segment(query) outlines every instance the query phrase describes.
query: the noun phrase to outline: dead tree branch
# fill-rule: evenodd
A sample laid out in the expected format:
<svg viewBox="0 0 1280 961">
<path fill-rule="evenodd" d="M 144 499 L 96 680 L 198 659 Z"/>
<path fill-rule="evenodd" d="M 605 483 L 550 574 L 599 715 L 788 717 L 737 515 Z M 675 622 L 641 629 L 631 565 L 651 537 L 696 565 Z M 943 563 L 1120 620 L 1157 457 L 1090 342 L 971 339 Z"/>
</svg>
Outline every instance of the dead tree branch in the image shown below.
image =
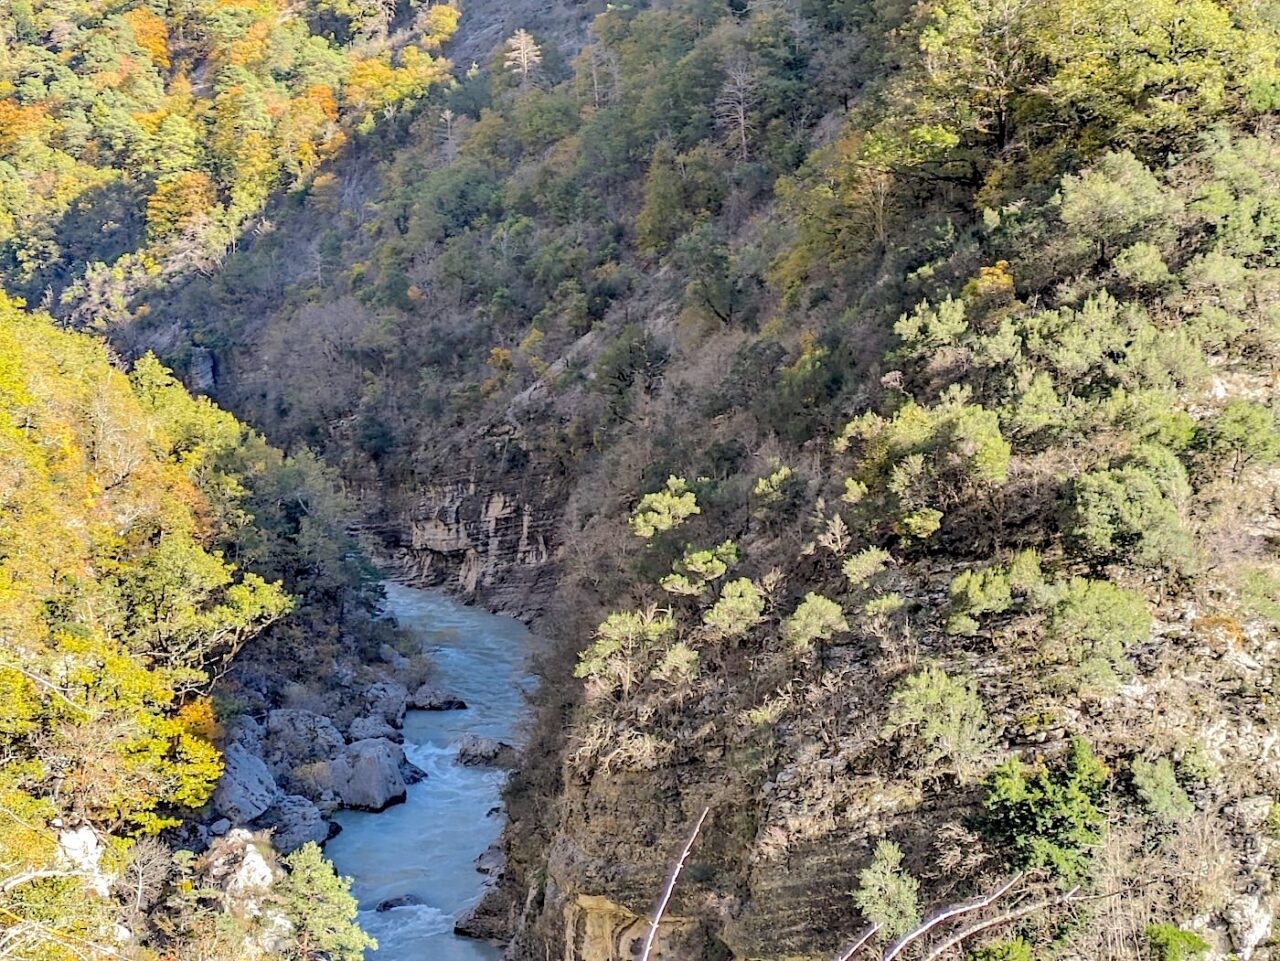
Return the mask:
<svg viewBox="0 0 1280 961">
<path fill-rule="evenodd" d="M 649 928 L 640 957 L 640 961 L 649 961 L 659 926 L 675 888 L 679 876 L 694 845 L 703 824 L 709 813 L 709 806 L 703 809 L 669 875 L 661 896 L 650 921 Z"/>
</svg>

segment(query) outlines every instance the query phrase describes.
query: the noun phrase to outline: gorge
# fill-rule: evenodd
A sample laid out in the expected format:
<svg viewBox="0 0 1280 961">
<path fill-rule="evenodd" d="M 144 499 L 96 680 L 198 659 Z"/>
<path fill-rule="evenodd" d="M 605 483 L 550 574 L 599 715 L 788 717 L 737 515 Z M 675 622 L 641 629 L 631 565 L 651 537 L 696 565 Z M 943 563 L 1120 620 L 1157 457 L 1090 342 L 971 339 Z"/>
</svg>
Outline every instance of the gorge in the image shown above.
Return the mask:
<svg viewBox="0 0 1280 961">
<path fill-rule="evenodd" d="M 693 824 L 701 825 L 657 931 L 650 961 L 820 961 L 860 944 L 857 961 L 1270 961 L 1280 890 L 1280 6 L 1266 0 L 15 0 L 0 6 L 0 534 L 0 954 L 28 961 L 360 961 L 374 933 L 386 958 L 636 961 L 649 913 Z M 514 768 L 459 767 L 453 755 L 512 757 L 470 734 L 520 742 Z"/>
</svg>

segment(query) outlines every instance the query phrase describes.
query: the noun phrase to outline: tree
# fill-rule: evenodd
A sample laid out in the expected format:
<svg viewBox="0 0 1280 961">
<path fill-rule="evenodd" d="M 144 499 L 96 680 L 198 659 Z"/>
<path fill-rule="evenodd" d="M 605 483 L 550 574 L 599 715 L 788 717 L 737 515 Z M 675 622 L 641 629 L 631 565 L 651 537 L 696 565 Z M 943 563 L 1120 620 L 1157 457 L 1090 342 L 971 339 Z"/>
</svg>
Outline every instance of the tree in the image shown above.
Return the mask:
<svg viewBox="0 0 1280 961">
<path fill-rule="evenodd" d="M 654 254 L 662 253 L 683 231 L 687 218 L 682 175 L 677 166 L 675 153 L 669 144 L 664 140 L 656 143 L 643 186 L 643 202 L 635 222 L 637 242 L 642 250 Z"/>
<path fill-rule="evenodd" d="M 1181 574 L 1190 573 L 1196 563 L 1196 550 L 1190 534 L 1180 517 L 1176 500 L 1169 496 L 1186 487 L 1185 471 L 1179 466 L 1162 477 L 1151 463 L 1130 461 L 1112 469 L 1085 473 L 1074 485 L 1069 536 L 1080 556 L 1095 564 L 1124 563 Z"/>
<path fill-rule="evenodd" d="M 892 696 L 888 718 L 880 736 L 901 739 L 914 746 L 919 753 L 918 767 L 928 771 L 941 761 L 949 761 L 962 779 L 972 772 L 992 743 L 985 708 L 972 682 L 953 678 L 938 664 L 929 664 L 908 678 Z"/>
<path fill-rule="evenodd" d="M 734 55 L 725 64 L 725 79 L 715 104 L 717 122 L 726 133 L 740 161 L 748 160 L 751 132 L 751 115 L 756 103 L 758 82 L 751 62 L 743 55 Z"/>
<path fill-rule="evenodd" d="M 764 599 L 755 583 L 747 578 L 740 578 L 726 584 L 716 602 L 703 616 L 703 622 L 715 636 L 735 639 L 745 634 L 762 620 L 765 604 Z"/>
<path fill-rule="evenodd" d="M 1116 685 L 1120 673 L 1127 673 L 1131 668 L 1124 656 L 1126 647 L 1147 640 L 1151 626 L 1151 618 L 1142 596 L 1104 581 L 1073 578 L 1068 582 L 1055 585 L 1050 591 L 1054 598 L 1045 621 L 1042 652 L 1049 664 L 1057 667 L 1056 685 L 1074 691 L 1108 691 Z"/>
<path fill-rule="evenodd" d="M 1266 407 L 1256 402 L 1247 400 L 1235 400 L 1227 404 L 1217 416 L 1197 429 L 1195 441 L 1197 447 L 1204 451 L 1214 466 L 1227 466 L 1233 481 L 1237 481 L 1250 465 L 1262 466 L 1273 463 L 1280 457 L 1280 433 L 1274 413 Z"/>
<path fill-rule="evenodd" d="M 690 517 L 700 513 L 695 494 L 689 490 L 685 479 L 671 475 L 662 490 L 644 495 L 633 512 L 629 521 L 632 532 L 643 539 L 652 539 L 656 534 L 672 530 Z"/>
<path fill-rule="evenodd" d="M 644 677 L 643 664 L 648 658 L 648 653 L 675 631 L 676 623 L 670 613 L 652 608 L 643 611 L 627 611 L 612 613 L 597 629 L 594 640 L 579 656 L 579 661 L 574 673 L 576 677 L 592 679 L 606 693 L 612 695 L 618 688 L 626 696 L 637 677 Z"/>
<path fill-rule="evenodd" d="M 376 950 L 377 942 L 362 931 L 356 921 L 358 904 L 350 894 L 351 879 L 338 876 L 315 842 L 309 842 L 282 860 L 288 874 L 272 888 L 272 897 L 294 928 L 284 956 L 295 961 L 361 961 L 366 949 Z"/>
<path fill-rule="evenodd" d="M 903 856 L 899 847 L 891 841 L 883 840 L 877 843 L 872 861 L 859 875 L 859 887 L 854 896 L 854 901 L 860 912 L 871 922 L 879 925 L 891 936 L 898 936 L 912 929 L 920 920 L 920 909 L 918 896 L 919 882 L 901 868 Z"/>
<path fill-rule="evenodd" d="M 791 615 L 782 622 L 782 637 L 793 651 L 804 652 L 811 650 L 815 642 L 828 640 L 836 634 L 849 631 L 849 626 L 840 605 L 828 598 L 810 591 Z"/>
<path fill-rule="evenodd" d="M 521 90 L 527 89 L 542 60 L 542 53 L 540 47 L 529 32 L 521 28 L 507 41 L 504 64 L 507 69 L 519 74 Z"/>
<path fill-rule="evenodd" d="M 1184 790 L 1178 783 L 1173 766 L 1168 758 L 1162 757 L 1152 761 L 1140 757 L 1134 759 L 1131 765 L 1134 786 L 1147 809 L 1159 820 L 1169 825 L 1184 819 L 1194 812 L 1194 806 Z"/>
<path fill-rule="evenodd" d="M 1102 841 L 1106 828 L 1106 813 L 1103 808 L 1109 771 L 1083 738 L 1073 737 L 1066 757 L 1052 766 L 1041 761 L 1029 767 L 1016 758 L 1004 763 L 988 778 L 982 828 L 1015 867 L 1027 869 L 1045 868 L 1070 885 L 1083 879 L 1092 850 Z"/>
<path fill-rule="evenodd" d="M 1149 925 L 1144 932 L 1156 961 L 1198 961 L 1210 951 L 1210 944 L 1194 932 L 1180 928 L 1173 924 L 1163 923 Z"/>
</svg>

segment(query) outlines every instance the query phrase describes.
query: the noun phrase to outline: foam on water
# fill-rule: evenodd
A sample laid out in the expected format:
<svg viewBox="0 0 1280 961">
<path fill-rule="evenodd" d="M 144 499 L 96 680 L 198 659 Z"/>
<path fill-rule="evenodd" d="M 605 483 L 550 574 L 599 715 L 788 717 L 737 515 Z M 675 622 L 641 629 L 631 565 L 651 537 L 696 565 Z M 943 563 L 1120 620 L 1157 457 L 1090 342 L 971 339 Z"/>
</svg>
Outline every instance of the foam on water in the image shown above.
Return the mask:
<svg viewBox="0 0 1280 961">
<path fill-rule="evenodd" d="M 467 732 L 517 742 L 523 695 L 531 680 L 524 670 L 529 636 L 520 622 L 466 607 L 440 594 L 388 584 L 387 610 L 420 639 L 434 666 L 433 684 L 468 703 L 466 711 L 410 713 L 404 727 L 406 756 L 429 776 L 409 789 L 406 802 L 381 813 L 341 812 L 337 818 L 344 831 L 325 848 L 341 874 L 354 877 L 353 892 L 361 903 L 361 923 L 380 943 L 369 961 L 494 961 L 501 953 L 491 945 L 454 936 L 452 918 L 479 899 L 485 877 L 474 869 L 474 859 L 496 840 L 502 825 L 501 815 L 488 814 L 499 804 L 503 772 L 455 766 L 456 745 Z M 381 901 L 409 894 L 423 903 L 382 912 L 374 910 Z"/>
</svg>

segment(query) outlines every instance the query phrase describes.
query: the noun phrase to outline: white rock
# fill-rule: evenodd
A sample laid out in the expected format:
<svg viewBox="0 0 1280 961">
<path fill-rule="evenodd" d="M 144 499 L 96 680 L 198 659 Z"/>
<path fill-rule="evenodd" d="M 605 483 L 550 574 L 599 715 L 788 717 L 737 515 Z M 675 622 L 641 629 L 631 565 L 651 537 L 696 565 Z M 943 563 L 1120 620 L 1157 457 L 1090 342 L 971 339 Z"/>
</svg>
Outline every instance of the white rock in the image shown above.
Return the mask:
<svg viewBox="0 0 1280 961">
<path fill-rule="evenodd" d="M 1257 948 L 1269 939 L 1273 922 L 1272 913 L 1263 903 L 1260 895 L 1246 895 L 1234 899 L 1224 912 L 1224 917 L 1227 922 L 1231 941 L 1243 961 L 1249 961 Z"/>
<path fill-rule="evenodd" d="M 227 894 L 233 898 L 250 898 L 269 890 L 275 879 L 274 870 L 257 845 L 250 843 L 244 847 L 240 862 L 228 879 L 225 888 Z"/>
<path fill-rule="evenodd" d="M 85 891 L 95 896 L 104 898 L 109 896 L 112 878 L 100 870 L 100 863 L 103 852 L 103 844 L 91 826 L 84 825 L 77 828 L 63 830 L 59 833 L 56 861 L 61 869 L 68 869 L 83 874 Z"/>
</svg>

